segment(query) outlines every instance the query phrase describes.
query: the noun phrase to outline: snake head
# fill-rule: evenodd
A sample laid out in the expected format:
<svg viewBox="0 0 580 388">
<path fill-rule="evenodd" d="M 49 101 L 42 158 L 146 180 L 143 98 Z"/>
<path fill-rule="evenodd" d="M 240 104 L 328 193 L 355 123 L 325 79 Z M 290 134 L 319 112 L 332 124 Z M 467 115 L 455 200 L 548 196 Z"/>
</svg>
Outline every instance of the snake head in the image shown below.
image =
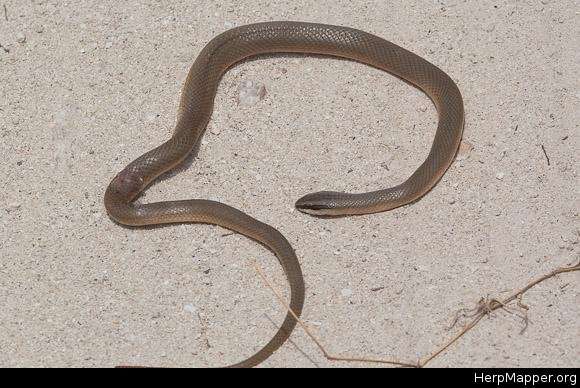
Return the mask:
<svg viewBox="0 0 580 388">
<path fill-rule="evenodd" d="M 298 200 L 295 205 L 298 210 L 304 213 L 320 216 L 332 216 L 343 215 L 345 210 L 343 206 L 340 206 L 341 201 L 340 200 L 344 198 L 345 194 L 336 192 L 326 191 L 319 192 L 308 194 Z"/>
</svg>

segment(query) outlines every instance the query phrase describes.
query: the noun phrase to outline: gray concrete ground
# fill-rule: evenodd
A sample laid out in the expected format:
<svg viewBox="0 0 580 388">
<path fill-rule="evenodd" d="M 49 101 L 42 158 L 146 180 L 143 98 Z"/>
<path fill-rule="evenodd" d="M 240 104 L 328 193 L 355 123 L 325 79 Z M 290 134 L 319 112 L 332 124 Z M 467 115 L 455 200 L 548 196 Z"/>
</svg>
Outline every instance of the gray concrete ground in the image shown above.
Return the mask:
<svg viewBox="0 0 580 388">
<path fill-rule="evenodd" d="M 425 355 L 453 334 L 447 329 L 456 311 L 486 296 L 504 296 L 538 276 L 578 260 L 579 74 L 579 8 L 577 1 L 267 1 L 110 1 L 0 0 L 0 146 L 2 150 L 0 208 L 0 366 L 42 366 L 107 367 L 122 363 L 167 366 L 220 366 L 248 357 L 274 333 L 284 313 L 247 262 L 256 257 L 281 289 L 286 283 L 274 256 L 251 241 L 212 226 L 189 225 L 143 230 L 125 230 L 109 220 L 101 202 L 108 181 L 131 160 L 165 140 L 172 130 L 182 83 L 196 55 L 213 36 L 233 26 L 267 20 L 303 20 L 357 27 L 397 43 L 436 63 L 456 80 L 464 96 L 466 113 L 465 150 L 437 187 L 418 203 L 386 213 L 352 218 L 319 220 L 293 210 L 293 202 L 305 193 L 324 189 L 362 191 L 394 185 L 408 176 L 426 156 L 435 130 L 436 112 L 425 95 L 388 74 L 351 62 L 304 56 L 274 56 L 241 64 L 226 74 L 217 96 L 216 110 L 196 160 L 186 170 L 150 189 L 143 201 L 194 198 L 208 198 L 226 202 L 279 229 L 295 247 L 305 271 L 308 298 L 304 318 L 334 353 L 414 360 Z M 499 310 L 431 365 L 435 366 L 578 367 L 580 292 L 577 272 L 544 283 L 525 295 L 531 321 L 525 334 L 518 316 Z M 288 344 L 263 365 L 270 367 L 343 366 L 327 362 L 299 329 Z M 247 79 L 266 85 L 267 97 L 253 106 L 237 106 L 238 87 Z"/>
</svg>

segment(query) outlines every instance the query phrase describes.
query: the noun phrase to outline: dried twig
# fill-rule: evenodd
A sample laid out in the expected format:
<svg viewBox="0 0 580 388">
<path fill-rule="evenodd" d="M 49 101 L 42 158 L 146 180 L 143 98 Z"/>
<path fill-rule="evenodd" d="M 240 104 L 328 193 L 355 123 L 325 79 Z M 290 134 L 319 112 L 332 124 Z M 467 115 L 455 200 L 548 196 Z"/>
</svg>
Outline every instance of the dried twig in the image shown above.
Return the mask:
<svg viewBox="0 0 580 388">
<path fill-rule="evenodd" d="M 526 311 L 530 308 L 522 303 L 522 299 L 523 295 L 532 288 L 547 280 L 562 274 L 571 272 L 580 271 L 580 262 L 574 266 L 557 269 L 548 274 L 537 279 L 502 301 L 495 299 L 490 299 L 486 298 L 481 300 L 478 304 L 477 313 L 473 320 L 468 324 L 454 337 L 438 350 L 424 360 L 419 363 L 422 368 L 449 348 L 478 324 L 485 316 L 498 309 L 504 309 L 510 303 L 518 299 L 518 304 L 522 306 Z M 526 314 L 524 320 L 526 325 L 524 331 L 527 327 L 529 321 Z"/>
<path fill-rule="evenodd" d="M 509 311 L 508 305 L 512 302 L 517 300 L 519 307 L 526 311 L 523 317 L 519 316 L 524 320 L 525 326 L 522 333 L 526 330 L 529 324 L 527 313 L 529 306 L 525 305 L 522 300 L 524 294 L 532 288 L 547 280 L 562 274 L 578 271 L 580 271 L 580 262 L 574 266 L 557 269 L 548 274 L 537 279 L 504 300 L 485 298 L 481 298 L 474 310 L 463 309 L 458 312 L 452 324 L 451 328 L 455 327 L 462 317 L 474 318 L 463 329 L 444 345 L 423 360 L 415 364 L 390 360 L 381 360 L 369 358 L 359 358 L 339 357 L 331 355 L 325 348 L 321 341 L 315 337 L 306 325 L 289 306 L 281 294 L 266 277 L 263 271 L 254 259 L 251 264 L 267 286 L 275 295 L 281 305 L 296 319 L 298 323 L 327 359 L 333 361 L 371 363 L 409 367 L 424 367 L 447 350 L 460 339 L 480 323 L 482 319 L 490 314 L 495 310 L 502 309 Z"/>
<path fill-rule="evenodd" d="M 255 260 L 251 260 L 252 265 L 267 286 L 274 294 L 280 303 L 297 321 L 299 325 L 316 345 L 326 358 L 331 361 L 352 362 L 369 363 L 391 365 L 403 367 L 408 367 L 415 368 L 419 366 L 416 364 L 401 362 L 394 360 L 383 360 L 368 358 L 348 358 L 331 355 L 325 348 L 321 341 L 313 334 L 307 326 L 290 307 L 281 294 L 272 284 L 265 275 L 264 272 Z"/>
<path fill-rule="evenodd" d="M 546 150 L 545 146 L 543 145 L 541 145 L 541 147 L 547 161 L 548 166 L 552 165 L 551 164 L 551 162 Z"/>
<path fill-rule="evenodd" d="M 461 320 L 463 318 L 472 318 L 476 316 L 479 312 L 478 307 L 474 307 L 476 308 L 470 309 L 464 308 L 459 310 L 456 314 L 451 324 L 448 328 L 447 330 L 451 330 L 455 328 Z M 479 307 L 479 304 L 481 301 L 477 303 Z"/>
<path fill-rule="evenodd" d="M 529 306 L 523 303 L 522 299 L 524 294 L 520 294 L 518 298 L 518 300 L 517 304 L 520 309 L 524 311 L 524 315 L 522 318 L 524 321 L 524 326 L 520 332 L 520 335 L 523 335 L 529 326 L 530 321 L 528 311 L 529 313 Z"/>
<path fill-rule="evenodd" d="M 296 348 L 297 351 L 301 354 L 310 362 L 317 368 L 320 368 L 320 365 L 305 351 L 297 344 L 290 338 L 287 341 Z M 275 328 L 278 329 L 279 327 L 277 323 L 267 314 L 265 313 L 264 315 Z"/>
<path fill-rule="evenodd" d="M 6 21 L 9 21 L 7 7 L 4 3 L 3 7 L 4 11 L 4 16 Z"/>
<path fill-rule="evenodd" d="M 448 342 L 422 361 L 420 360 L 416 364 L 391 360 L 385 360 L 369 358 L 340 357 L 332 355 L 327 351 L 322 343 L 310 330 L 307 326 L 290 307 L 281 294 L 266 277 L 264 272 L 254 259 L 252 263 L 256 271 L 268 287 L 275 295 L 281 305 L 296 319 L 298 323 L 323 354 L 329 361 L 366 363 L 370 363 L 403 367 L 417 368 L 421 368 L 425 366 L 447 350 L 461 338 L 471 330 L 486 316 L 499 309 L 508 309 L 508 304 L 517 300 L 518 306 L 526 311 L 524 331 L 528 325 L 527 312 L 530 308 L 523 303 L 522 299 L 524 294 L 532 288 L 541 283 L 547 280 L 562 274 L 571 272 L 580 271 L 580 262 L 574 266 L 557 269 L 548 274 L 537 279 L 502 301 L 497 299 L 483 298 L 479 301 L 475 310 L 475 315 L 471 315 L 474 319 Z M 458 313 L 453 325 L 454 327 L 462 314 L 463 318 L 468 316 L 469 310 L 463 309 Z M 119 368 L 144 368 L 142 367 L 120 366 Z"/>
</svg>

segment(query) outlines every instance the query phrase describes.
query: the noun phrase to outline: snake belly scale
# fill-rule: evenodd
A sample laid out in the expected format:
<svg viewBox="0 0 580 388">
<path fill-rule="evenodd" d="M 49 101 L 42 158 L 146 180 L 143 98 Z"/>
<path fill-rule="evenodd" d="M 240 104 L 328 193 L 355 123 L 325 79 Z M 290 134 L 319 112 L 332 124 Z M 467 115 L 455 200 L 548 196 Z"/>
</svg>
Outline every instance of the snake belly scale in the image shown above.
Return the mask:
<svg viewBox="0 0 580 388">
<path fill-rule="evenodd" d="M 329 55 L 357 61 L 384 70 L 409 82 L 424 91 L 434 101 L 439 117 L 438 126 L 430 152 L 426 159 L 406 181 L 396 186 L 372 192 L 354 194 L 325 191 L 306 195 L 297 201 L 296 206 L 301 212 L 319 215 L 339 216 L 374 213 L 388 210 L 413 202 L 429 191 L 439 180 L 453 161 L 461 140 L 464 122 L 463 102 L 459 89 L 446 73 L 422 58 L 386 40 L 362 31 L 344 27 L 297 22 L 267 22 L 238 27 L 216 37 L 202 50 L 189 72 L 182 93 L 176 126 L 172 137 L 164 143 L 133 161 L 112 180 L 105 193 L 104 203 L 109 216 L 120 225 L 141 226 L 180 223 L 201 223 L 218 225 L 246 236 L 264 245 L 274 253 L 282 266 L 290 286 L 290 307 L 300 317 L 305 299 L 305 287 L 300 265 L 293 248 L 282 234 L 275 229 L 226 204 L 207 200 L 198 199 L 141 204 L 134 201 L 156 178 L 179 165 L 193 151 L 203 134 L 212 114 L 215 95 L 222 76 L 232 65 L 252 56 L 275 53 L 303 53 Z M 289 313 L 274 337 L 254 355 L 233 367 L 252 367 L 258 365 L 274 353 L 289 337 L 298 322 Z"/>
</svg>

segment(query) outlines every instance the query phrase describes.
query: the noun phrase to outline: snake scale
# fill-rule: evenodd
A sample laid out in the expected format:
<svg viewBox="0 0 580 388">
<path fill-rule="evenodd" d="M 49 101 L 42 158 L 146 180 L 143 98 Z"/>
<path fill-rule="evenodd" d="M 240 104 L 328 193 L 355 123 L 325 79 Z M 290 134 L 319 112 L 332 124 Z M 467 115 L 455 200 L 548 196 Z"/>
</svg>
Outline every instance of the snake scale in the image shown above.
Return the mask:
<svg viewBox="0 0 580 388">
<path fill-rule="evenodd" d="M 297 315 L 301 315 L 305 299 L 305 287 L 300 265 L 293 248 L 282 234 L 275 229 L 226 204 L 200 199 L 141 204 L 134 201 L 156 178 L 179 165 L 191 154 L 200 140 L 212 115 L 215 95 L 222 76 L 232 65 L 252 56 L 273 53 L 303 53 L 328 55 L 353 60 L 384 70 L 405 80 L 424 91 L 433 101 L 438 111 L 439 121 L 432 147 L 426 159 L 408 179 L 397 186 L 366 193 L 352 194 L 326 191 L 309 194 L 296 201 L 296 208 L 305 213 L 326 216 L 358 215 L 385 211 L 413 202 L 429 191 L 439 180 L 453 161 L 461 140 L 464 122 L 463 101 L 458 87 L 446 73 L 424 59 L 386 40 L 362 31 L 345 27 L 297 22 L 266 22 L 239 27 L 225 32 L 216 37 L 202 50 L 189 72 L 182 93 L 176 126 L 172 137 L 164 143 L 133 161 L 112 180 L 105 193 L 104 202 L 109 216 L 120 225 L 141 226 L 180 223 L 201 223 L 218 225 L 246 236 L 264 245 L 276 255 L 286 275 L 291 291 L 290 306 Z M 254 355 L 232 367 L 252 367 L 260 364 L 284 344 L 298 322 L 289 313 L 274 337 Z"/>
</svg>

